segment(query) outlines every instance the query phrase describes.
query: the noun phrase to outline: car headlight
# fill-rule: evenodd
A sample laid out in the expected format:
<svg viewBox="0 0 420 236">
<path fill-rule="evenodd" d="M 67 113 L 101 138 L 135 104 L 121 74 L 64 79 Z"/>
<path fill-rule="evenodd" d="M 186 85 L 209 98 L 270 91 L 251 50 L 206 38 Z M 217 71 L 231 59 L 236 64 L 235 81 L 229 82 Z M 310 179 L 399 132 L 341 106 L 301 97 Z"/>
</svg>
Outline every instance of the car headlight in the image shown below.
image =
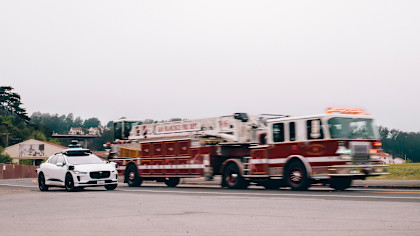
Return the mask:
<svg viewBox="0 0 420 236">
<path fill-rule="evenodd" d="M 83 172 L 75 170 L 74 173 L 77 174 L 86 174 L 89 172 Z"/>
</svg>

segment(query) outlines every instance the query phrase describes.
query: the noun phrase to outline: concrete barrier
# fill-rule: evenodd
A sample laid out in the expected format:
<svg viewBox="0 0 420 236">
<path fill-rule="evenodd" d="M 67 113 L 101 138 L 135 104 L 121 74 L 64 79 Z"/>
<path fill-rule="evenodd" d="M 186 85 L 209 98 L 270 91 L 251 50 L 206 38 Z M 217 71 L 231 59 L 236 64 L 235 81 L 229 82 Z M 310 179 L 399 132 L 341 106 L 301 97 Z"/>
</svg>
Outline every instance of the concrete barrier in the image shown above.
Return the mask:
<svg viewBox="0 0 420 236">
<path fill-rule="evenodd" d="M 36 178 L 37 176 L 36 170 L 39 166 L 18 165 L 12 164 L 0 164 L 0 179 L 5 179 L 26 178 Z"/>
</svg>

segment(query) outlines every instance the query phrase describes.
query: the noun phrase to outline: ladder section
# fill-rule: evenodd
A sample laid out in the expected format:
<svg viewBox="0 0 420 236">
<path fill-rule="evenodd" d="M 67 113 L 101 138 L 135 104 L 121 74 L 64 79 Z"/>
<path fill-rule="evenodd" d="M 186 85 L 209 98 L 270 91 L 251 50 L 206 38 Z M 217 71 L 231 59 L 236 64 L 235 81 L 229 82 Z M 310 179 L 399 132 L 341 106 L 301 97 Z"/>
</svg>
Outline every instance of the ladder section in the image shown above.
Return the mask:
<svg viewBox="0 0 420 236">
<path fill-rule="evenodd" d="M 243 175 L 244 177 L 249 176 L 252 174 L 252 170 L 251 157 L 249 156 L 245 156 L 244 159 L 244 164 Z"/>
</svg>

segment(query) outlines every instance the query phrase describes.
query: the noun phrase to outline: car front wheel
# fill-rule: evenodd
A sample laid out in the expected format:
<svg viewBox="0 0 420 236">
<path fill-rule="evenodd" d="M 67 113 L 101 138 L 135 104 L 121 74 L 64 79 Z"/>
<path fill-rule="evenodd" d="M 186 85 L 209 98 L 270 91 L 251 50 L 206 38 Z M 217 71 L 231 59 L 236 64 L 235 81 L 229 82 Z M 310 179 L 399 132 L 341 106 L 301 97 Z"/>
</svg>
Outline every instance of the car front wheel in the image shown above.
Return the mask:
<svg viewBox="0 0 420 236">
<path fill-rule="evenodd" d="M 65 179 L 65 185 L 66 191 L 71 192 L 75 191 L 77 189 L 74 186 L 74 181 L 72 175 L 69 173 L 67 173 Z"/>
<path fill-rule="evenodd" d="M 45 184 L 45 177 L 43 173 L 41 172 L 38 177 L 38 183 L 40 191 L 48 191 L 49 187 Z"/>
<path fill-rule="evenodd" d="M 105 185 L 105 189 L 108 190 L 113 190 L 117 188 L 117 184 L 113 184 L 111 185 Z"/>
</svg>

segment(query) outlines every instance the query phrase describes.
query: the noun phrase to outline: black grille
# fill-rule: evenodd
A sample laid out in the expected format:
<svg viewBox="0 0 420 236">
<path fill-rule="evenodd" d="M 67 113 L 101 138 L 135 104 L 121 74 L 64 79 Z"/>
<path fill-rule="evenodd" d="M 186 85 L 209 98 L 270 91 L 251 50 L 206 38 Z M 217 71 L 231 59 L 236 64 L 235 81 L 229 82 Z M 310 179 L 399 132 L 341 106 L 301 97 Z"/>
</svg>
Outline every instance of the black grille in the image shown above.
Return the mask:
<svg viewBox="0 0 420 236">
<path fill-rule="evenodd" d="M 106 178 L 110 177 L 110 171 L 100 171 L 96 172 L 90 172 L 90 177 L 94 179 L 99 179 Z"/>
</svg>

